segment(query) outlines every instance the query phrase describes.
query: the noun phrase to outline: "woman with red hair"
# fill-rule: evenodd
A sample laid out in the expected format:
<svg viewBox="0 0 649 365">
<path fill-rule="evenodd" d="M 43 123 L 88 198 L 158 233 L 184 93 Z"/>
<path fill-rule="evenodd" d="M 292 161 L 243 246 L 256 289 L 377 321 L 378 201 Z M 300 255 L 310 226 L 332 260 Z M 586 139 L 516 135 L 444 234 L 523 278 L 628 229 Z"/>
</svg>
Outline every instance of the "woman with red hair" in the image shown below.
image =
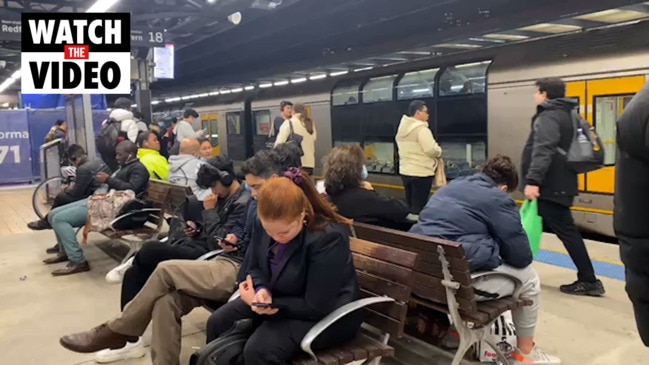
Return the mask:
<svg viewBox="0 0 649 365">
<path fill-rule="evenodd" d="M 299 351 L 299 344 L 306 333 L 320 320 L 339 307 L 359 299 L 359 288 L 349 244 L 349 220 L 337 214 L 334 209 L 316 190 L 310 178 L 297 169 L 293 168 L 280 177 L 267 182 L 260 192 L 258 198 L 258 217 L 249 249 L 250 261 L 247 272 L 247 279 L 240 284 L 240 298 L 227 303 L 212 314 L 207 325 L 207 339 L 208 343 L 227 331 L 239 320 L 252 318 L 256 326 L 243 351 L 243 357 L 246 365 L 285 364 Z M 341 319 L 319 336 L 314 344 L 314 349 L 338 345 L 351 340 L 356 336 L 362 322 L 362 311 L 358 311 Z"/>
</svg>

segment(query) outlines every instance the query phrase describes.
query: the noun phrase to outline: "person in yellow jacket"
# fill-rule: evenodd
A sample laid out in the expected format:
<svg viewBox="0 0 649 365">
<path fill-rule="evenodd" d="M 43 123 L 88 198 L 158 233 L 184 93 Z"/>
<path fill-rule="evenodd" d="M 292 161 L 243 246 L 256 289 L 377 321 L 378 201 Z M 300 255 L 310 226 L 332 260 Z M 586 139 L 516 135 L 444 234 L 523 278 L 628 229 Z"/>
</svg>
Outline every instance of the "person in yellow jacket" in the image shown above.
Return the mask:
<svg viewBox="0 0 649 365">
<path fill-rule="evenodd" d="M 160 143 L 157 138 L 156 134 L 149 131 L 144 131 L 139 134 L 137 139 L 138 151 L 137 156 L 140 161 L 147 169 L 152 179 L 167 180 L 169 175 L 169 164 L 166 158 L 160 154 Z"/>
</svg>

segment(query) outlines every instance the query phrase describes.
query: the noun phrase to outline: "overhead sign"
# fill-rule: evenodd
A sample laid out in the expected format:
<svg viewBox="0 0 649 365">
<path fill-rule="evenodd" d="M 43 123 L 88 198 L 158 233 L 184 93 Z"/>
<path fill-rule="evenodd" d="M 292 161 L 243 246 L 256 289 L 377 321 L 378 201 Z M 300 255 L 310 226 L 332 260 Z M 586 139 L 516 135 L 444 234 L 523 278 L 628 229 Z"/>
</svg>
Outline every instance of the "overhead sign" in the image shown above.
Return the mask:
<svg viewBox="0 0 649 365">
<path fill-rule="evenodd" d="M 174 79 L 174 68 L 175 48 L 173 44 L 168 44 L 163 47 L 158 47 L 154 48 L 153 60 L 155 64 L 154 69 L 154 79 Z"/>
<path fill-rule="evenodd" d="M 22 13 L 21 66 L 21 92 L 27 94 L 129 94 L 131 90 L 130 85 L 130 13 Z"/>
<path fill-rule="evenodd" d="M 0 40 L 6 40 L 17 41 L 21 40 L 21 21 L 19 20 L 0 19 Z"/>
<path fill-rule="evenodd" d="M 131 36 L 131 45 L 134 47 L 164 47 L 166 42 L 166 32 L 161 28 L 145 28 L 133 27 L 130 32 Z"/>
</svg>

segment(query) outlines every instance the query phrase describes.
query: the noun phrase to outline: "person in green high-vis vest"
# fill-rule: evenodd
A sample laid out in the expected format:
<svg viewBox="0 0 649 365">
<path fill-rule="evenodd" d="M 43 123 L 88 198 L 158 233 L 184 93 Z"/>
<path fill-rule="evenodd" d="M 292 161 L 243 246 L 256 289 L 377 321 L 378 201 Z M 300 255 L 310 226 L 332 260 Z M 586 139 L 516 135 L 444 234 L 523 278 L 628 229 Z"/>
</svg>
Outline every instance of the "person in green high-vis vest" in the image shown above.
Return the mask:
<svg viewBox="0 0 649 365">
<path fill-rule="evenodd" d="M 137 140 L 138 149 L 137 156 L 140 161 L 147 169 L 150 175 L 150 178 L 160 180 L 167 180 L 169 175 L 169 164 L 166 158 L 160 154 L 160 143 L 157 138 L 156 134 L 149 131 L 144 131 L 139 134 Z"/>
</svg>

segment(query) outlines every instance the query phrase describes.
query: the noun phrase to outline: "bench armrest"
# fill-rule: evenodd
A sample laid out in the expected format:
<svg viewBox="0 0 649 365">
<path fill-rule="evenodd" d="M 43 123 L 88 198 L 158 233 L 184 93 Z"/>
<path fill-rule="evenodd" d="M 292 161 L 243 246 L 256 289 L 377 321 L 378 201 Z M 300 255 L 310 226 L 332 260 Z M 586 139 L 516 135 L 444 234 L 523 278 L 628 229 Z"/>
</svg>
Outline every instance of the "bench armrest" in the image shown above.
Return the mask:
<svg viewBox="0 0 649 365">
<path fill-rule="evenodd" d="M 211 260 L 220 255 L 225 251 L 221 249 L 217 250 L 214 250 L 204 254 L 195 260 L 200 261 L 207 261 Z"/>
<path fill-rule="evenodd" d="M 487 272 L 479 272 L 471 274 L 471 279 L 474 280 L 478 278 L 489 276 L 501 276 L 513 281 L 515 286 L 514 291 L 511 297 L 518 300 L 520 297 L 520 293 L 522 289 L 522 283 L 519 278 L 509 274 L 497 271 L 489 271 Z"/>
<path fill-rule="evenodd" d="M 240 292 L 238 288 L 231 296 L 228 300 L 228 302 L 232 301 L 240 297 Z"/>
<path fill-rule="evenodd" d="M 119 231 L 118 230 L 114 228 L 115 224 L 119 222 L 121 220 L 134 216 L 145 214 L 156 214 L 160 215 L 162 212 L 162 210 L 157 208 L 145 208 L 143 209 L 130 212 L 127 213 L 117 217 L 110 222 L 110 228 L 115 231 Z"/>
<path fill-rule="evenodd" d="M 314 340 L 329 327 L 345 316 L 355 311 L 370 305 L 385 302 L 394 302 L 394 299 L 386 296 L 381 297 L 374 297 L 361 299 L 347 304 L 340 307 L 325 317 L 312 327 L 304 337 L 301 342 L 301 346 L 302 350 L 311 356 L 314 360 L 318 360 L 311 347 Z"/>
</svg>

